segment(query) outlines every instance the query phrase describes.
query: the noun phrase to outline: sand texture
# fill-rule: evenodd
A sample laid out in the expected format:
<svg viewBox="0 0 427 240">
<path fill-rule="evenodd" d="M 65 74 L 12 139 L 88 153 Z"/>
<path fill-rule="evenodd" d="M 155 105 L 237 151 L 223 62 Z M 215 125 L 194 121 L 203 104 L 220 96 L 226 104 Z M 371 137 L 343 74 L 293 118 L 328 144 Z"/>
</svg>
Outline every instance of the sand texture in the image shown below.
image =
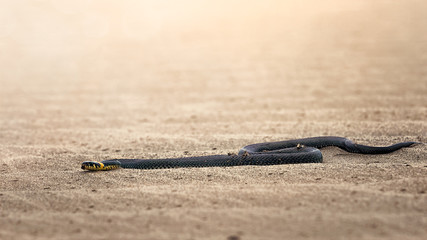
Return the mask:
<svg viewBox="0 0 427 240">
<path fill-rule="evenodd" d="M 107 172 L 87 172 L 80 169 L 81 161 L 115 158 L 156 158 L 235 153 L 246 144 L 327 135 L 348 137 L 358 143 L 379 146 L 405 141 L 427 142 L 427 4 L 423 1 L 316 1 L 312 0 L 296 1 L 194 1 L 64 1 L 0 1 L 0 239 L 245 239 L 427 239 L 427 146 L 422 144 L 384 155 L 365 155 L 351 154 L 333 147 L 322 149 L 325 163 L 311 164 L 141 170 L 123 169 Z"/>
</svg>

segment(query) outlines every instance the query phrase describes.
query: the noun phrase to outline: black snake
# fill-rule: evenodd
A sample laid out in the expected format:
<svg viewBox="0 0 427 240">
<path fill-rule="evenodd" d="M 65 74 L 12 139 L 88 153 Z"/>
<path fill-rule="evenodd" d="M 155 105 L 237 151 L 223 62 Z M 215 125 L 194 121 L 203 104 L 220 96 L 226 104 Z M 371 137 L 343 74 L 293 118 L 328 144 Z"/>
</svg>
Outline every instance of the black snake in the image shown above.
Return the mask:
<svg viewBox="0 0 427 240">
<path fill-rule="evenodd" d="M 117 159 L 105 160 L 101 162 L 93 161 L 87 161 L 83 162 L 81 168 L 87 170 L 95 171 L 104 170 L 110 170 L 120 168 L 150 169 L 165 168 L 190 167 L 238 166 L 241 165 L 269 165 L 282 164 L 305 163 L 321 163 L 323 158 L 319 149 L 328 146 L 336 146 L 350 153 L 369 154 L 383 154 L 392 152 L 404 147 L 408 147 L 418 142 L 403 142 L 384 147 L 376 147 L 357 144 L 346 138 L 329 136 L 323 137 L 316 137 L 274 142 L 268 142 L 248 145 L 242 148 L 238 154 L 217 155 L 190 157 L 159 159 Z"/>
</svg>

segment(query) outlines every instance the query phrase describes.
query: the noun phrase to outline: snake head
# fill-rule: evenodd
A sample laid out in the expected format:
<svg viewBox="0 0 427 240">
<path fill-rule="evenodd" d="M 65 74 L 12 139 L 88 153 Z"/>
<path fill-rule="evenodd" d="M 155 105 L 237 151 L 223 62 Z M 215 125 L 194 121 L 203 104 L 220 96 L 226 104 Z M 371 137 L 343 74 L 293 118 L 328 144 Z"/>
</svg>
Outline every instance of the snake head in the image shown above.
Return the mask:
<svg viewBox="0 0 427 240">
<path fill-rule="evenodd" d="M 104 164 L 100 162 L 94 161 L 85 161 L 84 163 L 83 161 L 81 168 L 85 170 L 96 171 L 98 170 L 102 170 L 104 166 Z"/>
<path fill-rule="evenodd" d="M 94 171 L 103 171 L 116 169 L 120 167 L 120 162 L 116 161 L 106 161 L 106 163 L 95 161 L 85 161 L 84 163 L 83 161 L 81 168 L 85 170 Z"/>
</svg>

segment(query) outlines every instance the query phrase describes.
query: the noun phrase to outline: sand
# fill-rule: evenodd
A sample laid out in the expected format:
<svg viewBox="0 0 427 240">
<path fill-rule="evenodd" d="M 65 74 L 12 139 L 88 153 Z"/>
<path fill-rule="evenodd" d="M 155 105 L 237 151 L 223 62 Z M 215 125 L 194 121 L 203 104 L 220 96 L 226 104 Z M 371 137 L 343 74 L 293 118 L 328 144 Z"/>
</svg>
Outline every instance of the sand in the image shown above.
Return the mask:
<svg viewBox="0 0 427 240">
<path fill-rule="evenodd" d="M 421 1 L 327 1 L 322 4 L 307 0 L 296 3 L 281 1 L 248 2 L 244 1 L 192 1 L 120 2 L 95 0 L 90 2 L 49 1 L 1 2 L 2 15 L 10 23 L 1 25 L 0 49 L 0 239 L 337 239 L 425 239 L 427 232 L 427 145 L 419 145 L 384 155 L 365 155 L 351 154 L 333 147 L 322 149 L 325 163 L 311 164 L 144 170 L 121 169 L 108 172 L 87 172 L 80 169 L 81 161 L 115 158 L 156 158 L 235 153 L 246 144 L 327 135 L 348 137 L 358 143 L 379 146 L 405 141 L 427 142 L 427 4 Z"/>
</svg>

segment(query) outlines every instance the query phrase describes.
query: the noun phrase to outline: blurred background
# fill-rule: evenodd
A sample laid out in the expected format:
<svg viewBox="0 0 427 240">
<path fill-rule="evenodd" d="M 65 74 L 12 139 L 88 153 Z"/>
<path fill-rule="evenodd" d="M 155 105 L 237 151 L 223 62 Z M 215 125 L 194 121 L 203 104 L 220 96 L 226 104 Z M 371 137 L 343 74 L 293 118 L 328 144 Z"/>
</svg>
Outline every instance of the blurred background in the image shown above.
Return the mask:
<svg viewBox="0 0 427 240">
<path fill-rule="evenodd" d="M 198 239 L 238 239 L 242 238 L 276 239 L 422 239 L 426 234 L 426 146 L 418 146 L 379 156 L 348 154 L 338 149 L 322 150 L 325 164 L 287 165 L 280 166 L 157 170 L 150 171 L 128 170 L 91 173 L 81 170 L 81 161 L 117 158 L 163 158 L 235 153 L 243 146 L 254 143 L 326 135 L 345 136 L 359 143 L 378 146 L 405 141 L 427 142 L 427 0 L 118 0 L 0 0 L 0 239 L 91 239 L 96 229 L 97 238 Z"/>
<path fill-rule="evenodd" d="M 166 0 L 147 1 L 133 0 L 75 0 L 71 1 L 35 0 L 0 0 L 0 111 L 3 130 L 49 128 L 58 130 L 72 127 L 150 131 L 150 125 L 156 133 L 173 134 L 173 129 L 181 128 L 188 133 L 199 135 L 205 132 L 226 134 L 234 131 L 268 135 L 289 132 L 290 137 L 321 134 L 338 134 L 357 135 L 359 130 L 349 130 L 362 122 L 377 123 L 365 125 L 373 135 L 383 120 L 406 121 L 409 129 L 418 128 L 426 118 L 427 52 L 427 2 L 420 0 L 399 1 L 385 0 L 353 1 L 349 0 L 303 1 L 277 0 L 256 1 L 252 0 L 182 0 L 178 1 Z M 335 130 L 328 121 L 335 121 L 346 130 Z M 391 135 L 406 134 L 405 129 L 390 131 Z M 421 130 L 409 130 L 414 134 L 426 134 Z M 310 127 L 313 122 L 325 124 L 314 128 Z M 9 132 L 8 141 L 13 138 Z"/>
</svg>

